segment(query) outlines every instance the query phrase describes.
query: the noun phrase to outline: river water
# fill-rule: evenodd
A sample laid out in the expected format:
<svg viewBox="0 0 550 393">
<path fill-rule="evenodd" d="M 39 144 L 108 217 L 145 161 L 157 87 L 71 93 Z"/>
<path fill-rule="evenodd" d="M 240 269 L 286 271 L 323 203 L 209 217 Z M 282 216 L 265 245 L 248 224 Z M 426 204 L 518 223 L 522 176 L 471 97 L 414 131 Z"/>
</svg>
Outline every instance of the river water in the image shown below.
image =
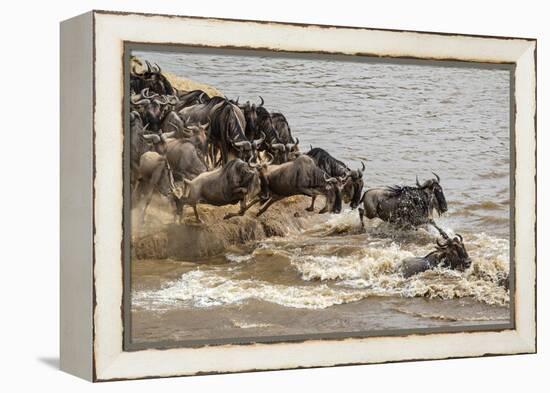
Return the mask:
<svg viewBox="0 0 550 393">
<path fill-rule="evenodd" d="M 429 228 L 416 231 L 400 231 L 378 220 L 369 220 L 365 234 L 360 232 L 357 212 L 348 209 L 339 215 L 310 216 L 304 228 L 289 228 L 285 237 L 275 237 L 229 249 L 217 256 L 203 261 L 134 261 L 133 302 L 136 340 L 151 340 L 322 332 L 480 324 L 508 320 L 509 293 L 495 282 L 509 271 L 510 201 L 510 74 L 507 70 L 375 62 L 346 62 L 334 60 L 148 52 L 134 52 L 136 56 L 159 64 L 163 69 L 179 76 L 214 86 L 229 97 L 258 102 L 261 94 L 268 110 L 284 112 L 303 152 L 321 146 L 353 168 L 360 167 L 360 159 L 366 163 L 365 184 L 367 188 L 386 185 L 413 185 L 417 174 L 421 181 L 439 174 L 450 211 L 435 220 L 451 234 L 460 233 L 473 260 L 472 268 L 462 273 L 439 268 L 405 280 L 399 273 L 399 264 L 404 257 L 425 255 L 432 250 L 437 233 Z M 183 315 L 193 315 L 203 323 L 193 328 Z M 159 327 L 159 317 L 163 321 L 166 331 Z"/>
</svg>

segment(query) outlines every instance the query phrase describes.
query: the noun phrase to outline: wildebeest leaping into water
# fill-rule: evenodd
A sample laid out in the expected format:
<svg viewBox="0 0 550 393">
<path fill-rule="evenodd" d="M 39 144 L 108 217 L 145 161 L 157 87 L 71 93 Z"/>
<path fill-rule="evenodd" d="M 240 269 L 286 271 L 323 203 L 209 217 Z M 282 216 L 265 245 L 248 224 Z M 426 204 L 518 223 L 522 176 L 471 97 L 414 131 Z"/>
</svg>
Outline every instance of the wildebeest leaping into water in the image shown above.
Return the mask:
<svg viewBox="0 0 550 393">
<path fill-rule="evenodd" d="M 434 173 L 436 179 L 430 179 L 420 184 L 417 176 L 416 183 L 417 187 L 403 186 L 394 186 L 369 189 L 364 193 L 362 198 L 363 208 L 359 208 L 359 212 L 362 228 L 364 228 L 363 218 L 365 215 L 370 219 L 379 218 L 384 221 L 404 227 L 416 227 L 427 224 L 431 225 L 437 229 L 443 238 L 448 239 L 447 234 L 437 225 L 433 219 L 433 210 L 435 209 L 440 215 L 447 211 L 447 203 L 440 182 L 440 177 Z"/>
</svg>

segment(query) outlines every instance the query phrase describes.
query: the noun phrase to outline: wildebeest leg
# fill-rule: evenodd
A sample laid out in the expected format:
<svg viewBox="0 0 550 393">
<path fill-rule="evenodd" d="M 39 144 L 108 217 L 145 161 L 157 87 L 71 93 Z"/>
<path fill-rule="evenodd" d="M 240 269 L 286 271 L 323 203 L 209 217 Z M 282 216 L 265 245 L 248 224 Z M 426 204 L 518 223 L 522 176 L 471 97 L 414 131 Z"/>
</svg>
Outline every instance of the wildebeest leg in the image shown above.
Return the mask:
<svg viewBox="0 0 550 393">
<path fill-rule="evenodd" d="M 245 203 L 245 198 L 244 198 L 239 201 L 240 205 L 240 208 L 238 212 L 234 213 L 228 213 L 224 216 L 224 220 L 229 219 L 236 216 L 241 216 L 246 212 L 247 208 L 246 201 Z"/>
<path fill-rule="evenodd" d="M 364 220 L 365 210 L 363 208 L 359 208 L 358 211 L 359 211 L 359 215 L 361 224 L 361 229 L 364 230 L 365 230 Z"/>
<path fill-rule="evenodd" d="M 194 215 L 195 213 L 196 220 L 198 223 L 202 223 L 204 222 L 200 219 L 197 208 L 197 204 L 193 205 Z"/>
<path fill-rule="evenodd" d="M 306 209 L 306 210 L 312 212 L 310 211 L 314 211 L 314 206 L 316 198 L 316 195 L 313 195 L 311 198 L 311 205 L 307 208 Z"/>
<path fill-rule="evenodd" d="M 164 167 L 158 167 L 154 172 L 149 180 L 147 187 L 148 188 L 145 193 L 145 197 L 144 206 L 142 212 L 141 222 L 144 223 L 145 219 L 146 211 L 152 199 L 154 192 L 160 181 L 160 179 L 164 171 Z"/>
<path fill-rule="evenodd" d="M 438 226 L 437 225 L 433 219 L 429 221 L 429 224 L 433 226 L 433 227 L 437 229 L 440 234 L 444 239 L 448 239 L 450 237 Z"/>
<path fill-rule="evenodd" d="M 281 199 L 282 198 L 278 198 L 272 197 L 271 198 L 267 200 L 268 201 L 263 204 L 260 209 L 256 215 L 257 217 L 261 215 L 274 203 Z"/>
<path fill-rule="evenodd" d="M 154 187 L 150 187 L 145 197 L 144 203 L 141 215 L 141 222 L 144 223 L 145 221 L 146 211 L 152 199 L 153 195 Z"/>
</svg>

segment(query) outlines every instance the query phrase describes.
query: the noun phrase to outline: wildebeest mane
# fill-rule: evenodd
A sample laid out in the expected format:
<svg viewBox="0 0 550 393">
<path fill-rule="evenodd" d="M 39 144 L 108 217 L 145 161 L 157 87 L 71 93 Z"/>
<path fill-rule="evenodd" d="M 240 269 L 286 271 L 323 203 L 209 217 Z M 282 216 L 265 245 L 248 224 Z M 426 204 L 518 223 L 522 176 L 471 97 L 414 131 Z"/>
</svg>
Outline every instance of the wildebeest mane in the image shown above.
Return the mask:
<svg viewBox="0 0 550 393">
<path fill-rule="evenodd" d="M 276 112 L 271 114 L 272 122 L 273 122 L 273 126 L 277 132 L 279 138 L 282 143 L 296 143 L 292 136 L 291 129 L 287 120 L 285 116 L 282 113 Z"/>
<path fill-rule="evenodd" d="M 329 154 L 328 152 L 321 148 L 313 148 L 306 154 L 313 158 L 319 168 L 326 172 L 329 176 L 334 177 L 340 177 L 345 175 L 351 171 L 343 162 L 338 160 Z"/>
</svg>

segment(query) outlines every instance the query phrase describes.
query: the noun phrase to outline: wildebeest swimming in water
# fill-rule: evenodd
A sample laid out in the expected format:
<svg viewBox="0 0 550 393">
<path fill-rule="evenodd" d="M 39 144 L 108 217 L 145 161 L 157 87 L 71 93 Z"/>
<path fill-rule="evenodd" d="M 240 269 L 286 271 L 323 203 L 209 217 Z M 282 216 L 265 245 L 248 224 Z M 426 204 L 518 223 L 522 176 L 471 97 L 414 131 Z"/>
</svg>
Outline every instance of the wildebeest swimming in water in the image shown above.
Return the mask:
<svg viewBox="0 0 550 393">
<path fill-rule="evenodd" d="M 453 238 L 448 238 L 442 243 L 437 240 L 436 245 L 436 249 L 423 257 L 417 257 L 407 258 L 402 261 L 401 270 L 403 276 L 407 278 L 435 267 L 439 266 L 456 270 L 463 271 L 469 268 L 471 264 L 471 259 L 468 254 L 464 245 L 462 236 L 458 234 Z"/>
<path fill-rule="evenodd" d="M 365 164 L 361 161 L 362 169 L 351 170 L 343 162 L 338 160 L 332 156 L 325 150 L 321 148 L 311 148 L 307 155 L 311 157 L 316 162 L 317 166 L 327 173 L 330 177 L 338 178 L 343 183 L 342 198 L 345 203 L 350 203 L 350 208 L 355 209 L 359 204 L 364 183 L 363 180 L 363 173 L 365 169 Z M 308 209 L 309 212 L 314 210 L 315 197 L 313 195 L 311 205 Z"/>
<path fill-rule="evenodd" d="M 417 176 L 416 183 L 417 187 L 401 186 L 394 186 L 369 189 L 364 193 L 362 198 L 363 208 L 359 208 L 359 212 L 362 228 L 364 228 L 363 218 L 365 215 L 370 219 L 379 218 L 384 221 L 404 227 L 416 227 L 428 224 L 434 226 L 444 238 L 448 237 L 446 233 L 436 225 L 432 215 L 435 208 L 439 215 L 447 211 L 447 203 L 440 182 L 440 177 L 434 173 L 436 179 L 430 179 L 420 184 Z"/>
</svg>

